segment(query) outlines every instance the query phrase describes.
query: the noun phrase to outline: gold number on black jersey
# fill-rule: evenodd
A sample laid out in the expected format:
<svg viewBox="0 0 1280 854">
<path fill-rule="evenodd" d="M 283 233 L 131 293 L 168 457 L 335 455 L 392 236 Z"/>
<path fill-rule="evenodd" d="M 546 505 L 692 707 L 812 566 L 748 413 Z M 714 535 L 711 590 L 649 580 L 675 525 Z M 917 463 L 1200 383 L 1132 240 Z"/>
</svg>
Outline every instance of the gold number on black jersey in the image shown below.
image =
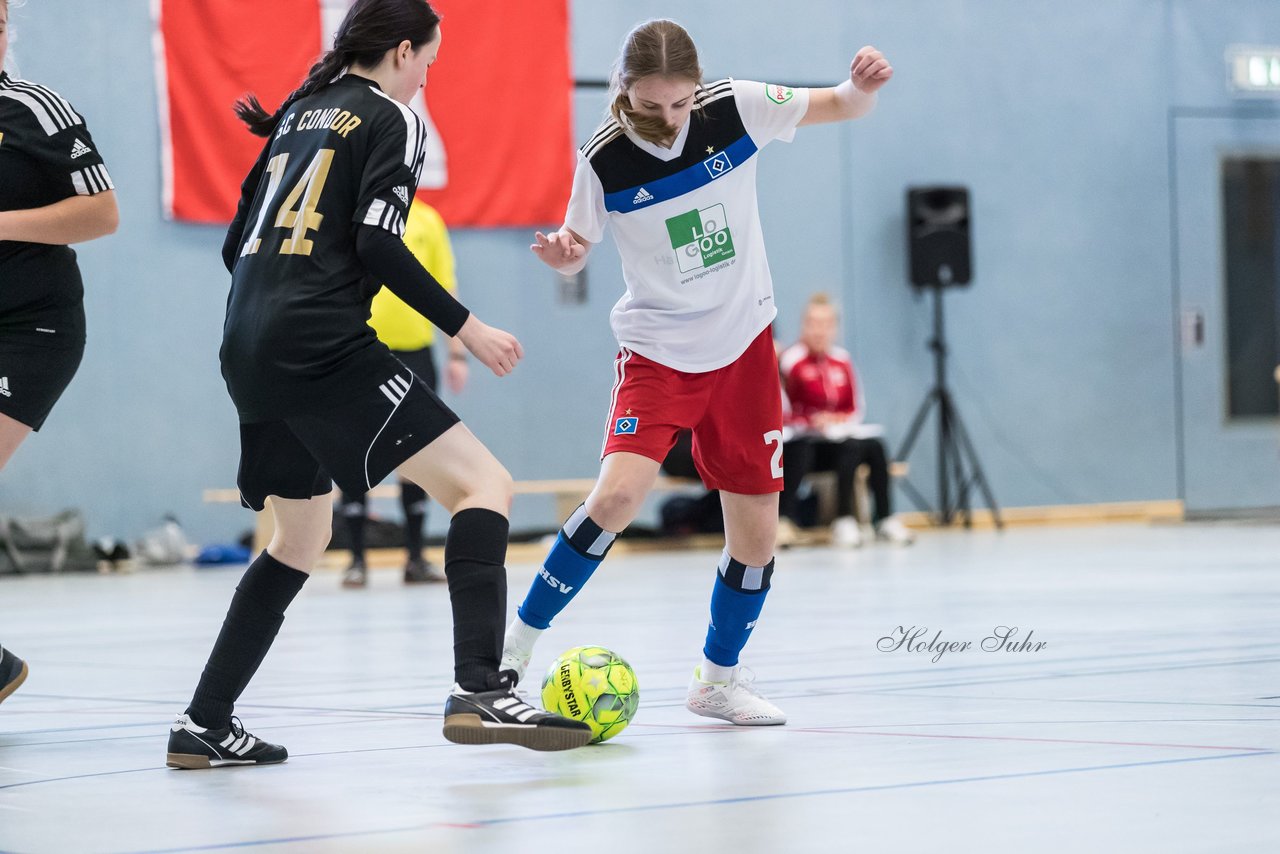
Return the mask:
<svg viewBox="0 0 1280 854">
<path fill-rule="evenodd" d="M 291 229 L 291 236 L 282 242 L 280 254 L 310 255 L 314 242 L 306 238 L 306 232 L 319 228 L 325 216 L 316 210 L 330 170 L 335 149 L 321 149 L 315 155 L 293 188 L 283 202 L 274 220 L 275 227 Z M 290 154 L 283 153 L 271 158 L 266 168 L 269 177 L 267 190 L 253 233 L 244 245 L 241 256 L 254 254 L 260 249 L 262 240 L 258 236 L 280 185 Z"/>
</svg>

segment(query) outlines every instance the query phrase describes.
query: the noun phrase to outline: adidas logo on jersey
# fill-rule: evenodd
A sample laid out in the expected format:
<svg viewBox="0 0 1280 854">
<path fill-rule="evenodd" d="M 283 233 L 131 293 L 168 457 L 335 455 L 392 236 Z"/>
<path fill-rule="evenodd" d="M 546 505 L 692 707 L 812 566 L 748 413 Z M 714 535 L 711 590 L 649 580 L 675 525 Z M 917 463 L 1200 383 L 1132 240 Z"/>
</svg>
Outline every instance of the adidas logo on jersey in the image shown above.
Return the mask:
<svg viewBox="0 0 1280 854">
<path fill-rule="evenodd" d="M 80 139 L 76 139 L 70 155 L 72 159 L 76 159 L 84 155 L 91 153 L 92 149 L 82 141 Z"/>
<path fill-rule="evenodd" d="M 645 189 L 646 188 L 641 187 L 633 199 L 633 205 L 645 203 L 653 200 L 654 196 Z"/>
<path fill-rule="evenodd" d="M 11 392 L 9 386 L 9 380 L 7 376 L 5 377 L 0 377 L 0 395 L 7 397 L 11 397 Z"/>
<path fill-rule="evenodd" d="M 409 200 L 410 196 L 408 188 L 402 185 L 394 188 L 393 192 L 406 206 L 410 204 Z"/>
</svg>

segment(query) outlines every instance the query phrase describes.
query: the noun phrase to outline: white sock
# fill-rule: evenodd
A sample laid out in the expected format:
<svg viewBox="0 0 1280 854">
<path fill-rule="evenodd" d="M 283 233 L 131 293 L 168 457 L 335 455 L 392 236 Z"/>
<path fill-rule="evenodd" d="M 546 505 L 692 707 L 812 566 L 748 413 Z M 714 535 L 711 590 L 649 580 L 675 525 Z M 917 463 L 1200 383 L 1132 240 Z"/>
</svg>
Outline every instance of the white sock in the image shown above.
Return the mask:
<svg viewBox="0 0 1280 854">
<path fill-rule="evenodd" d="M 719 665 L 705 658 L 700 668 L 700 678 L 702 682 L 723 683 L 729 683 L 737 666 L 725 666 Z"/>
<path fill-rule="evenodd" d="M 537 641 L 545 630 L 532 627 L 524 623 L 517 615 L 507 630 L 504 641 L 504 646 L 515 651 L 526 653 L 531 653 Z"/>
</svg>

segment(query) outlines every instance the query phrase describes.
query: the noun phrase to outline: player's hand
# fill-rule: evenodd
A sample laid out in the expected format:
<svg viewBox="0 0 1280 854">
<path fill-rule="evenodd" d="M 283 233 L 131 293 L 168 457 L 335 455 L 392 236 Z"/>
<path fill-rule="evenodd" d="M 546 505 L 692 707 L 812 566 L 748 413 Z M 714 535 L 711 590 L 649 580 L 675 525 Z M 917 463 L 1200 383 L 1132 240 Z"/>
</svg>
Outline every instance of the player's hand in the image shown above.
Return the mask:
<svg viewBox="0 0 1280 854">
<path fill-rule="evenodd" d="M 514 336 L 504 331 L 484 324 L 472 313 L 459 331 L 457 337 L 474 356 L 497 376 L 502 377 L 512 372 L 516 364 L 524 355 L 522 346 Z"/>
<path fill-rule="evenodd" d="M 463 391 L 469 376 L 469 367 L 464 358 L 455 358 L 451 353 L 445 371 L 445 384 L 451 393 L 458 394 Z"/>
<path fill-rule="evenodd" d="M 544 235 L 541 231 L 535 233 L 536 243 L 529 247 L 539 259 L 557 271 L 573 265 L 584 257 L 588 249 L 576 240 L 567 229 Z"/>
<path fill-rule="evenodd" d="M 859 50 L 851 64 L 850 77 L 852 84 L 860 91 L 866 94 L 873 94 L 892 77 L 893 70 L 888 61 L 881 52 L 872 46 L 865 46 Z"/>
</svg>

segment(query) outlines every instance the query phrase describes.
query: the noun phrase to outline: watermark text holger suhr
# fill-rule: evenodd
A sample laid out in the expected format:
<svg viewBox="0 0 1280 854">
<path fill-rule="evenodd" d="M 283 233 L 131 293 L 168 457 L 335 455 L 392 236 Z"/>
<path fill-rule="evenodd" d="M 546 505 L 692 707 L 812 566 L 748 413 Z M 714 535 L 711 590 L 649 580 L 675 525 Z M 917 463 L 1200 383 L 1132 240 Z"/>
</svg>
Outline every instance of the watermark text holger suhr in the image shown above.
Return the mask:
<svg viewBox="0 0 1280 854">
<path fill-rule="evenodd" d="M 969 651 L 973 648 L 973 641 L 952 641 L 942 639 L 942 630 L 936 630 L 930 638 L 928 627 L 910 627 L 898 626 L 891 633 L 877 640 L 877 649 L 882 652 L 904 652 L 930 654 L 934 663 L 939 662 L 945 654 Z M 1018 639 L 1021 630 L 1016 626 L 998 626 L 979 642 L 981 651 L 997 653 L 1039 652 L 1047 647 L 1047 641 L 1033 641 L 1034 630 L 1029 630 L 1024 638 Z"/>
</svg>

